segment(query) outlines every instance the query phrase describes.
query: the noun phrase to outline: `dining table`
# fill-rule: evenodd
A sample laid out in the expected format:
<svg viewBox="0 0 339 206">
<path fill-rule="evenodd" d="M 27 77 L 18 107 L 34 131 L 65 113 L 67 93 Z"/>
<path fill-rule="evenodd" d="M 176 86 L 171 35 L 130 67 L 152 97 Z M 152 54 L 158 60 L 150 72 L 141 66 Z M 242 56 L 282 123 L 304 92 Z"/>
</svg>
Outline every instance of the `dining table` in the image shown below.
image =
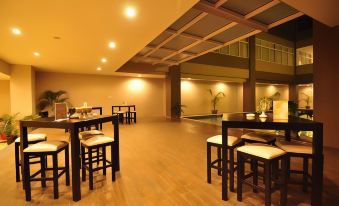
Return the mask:
<svg viewBox="0 0 339 206">
<path fill-rule="evenodd" d="M 130 116 L 131 118 L 130 114 L 131 115 L 130 111 L 131 113 L 131 109 L 132 107 L 134 112 L 135 111 L 135 107 L 137 106 L 134 105 L 113 105 L 112 108 L 112 114 L 116 113 L 115 112 L 114 108 L 115 109 L 116 108 L 119 110 L 117 111 L 122 111 L 122 108 L 127 108 L 127 119 L 129 125 L 131 123 L 131 119 Z"/>
<path fill-rule="evenodd" d="M 314 206 L 322 205 L 323 177 L 324 159 L 323 150 L 323 123 L 294 116 L 288 116 L 288 119 L 274 119 L 272 114 L 268 114 L 267 118 L 260 118 L 257 114 L 253 117 L 247 117 L 246 113 L 231 113 L 227 114 L 223 114 L 222 121 L 222 199 L 226 201 L 228 200 L 228 162 L 227 164 L 228 156 L 227 146 L 229 129 L 261 129 L 285 131 L 284 137 L 286 141 L 291 141 L 291 131 L 313 131 L 312 150 L 312 172 L 311 195 L 311 205 Z"/>
<path fill-rule="evenodd" d="M 116 164 L 116 170 L 119 171 L 120 169 L 119 144 L 119 123 L 117 115 L 97 115 L 99 116 L 94 116 L 83 119 L 65 119 L 57 120 L 53 117 L 40 118 L 31 120 L 20 120 L 20 146 L 21 157 L 23 157 L 23 151 L 28 145 L 28 128 L 48 128 L 65 129 L 70 132 L 71 155 L 71 163 L 72 171 L 71 175 L 72 179 L 72 193 L 73 201 L 77 201 L 81 200 L 81 188 L 80 171 L 81 167 L 80 154 L 80 141 L 78 135 L 79 131 L 83 128 L 86 128 L 92 125 L 96 125 L 101 124 L 107 122 L 112 122 L 113 127 L 114 145 L 114 154 L 117 159 Z M 24 177 L 28 172 L 28 168 L 24 167 L 23 158 L 21 158 L 21 167 L 22 173 Z M 24 180 L 22 184 L 25 184 Z"/>
</svg>

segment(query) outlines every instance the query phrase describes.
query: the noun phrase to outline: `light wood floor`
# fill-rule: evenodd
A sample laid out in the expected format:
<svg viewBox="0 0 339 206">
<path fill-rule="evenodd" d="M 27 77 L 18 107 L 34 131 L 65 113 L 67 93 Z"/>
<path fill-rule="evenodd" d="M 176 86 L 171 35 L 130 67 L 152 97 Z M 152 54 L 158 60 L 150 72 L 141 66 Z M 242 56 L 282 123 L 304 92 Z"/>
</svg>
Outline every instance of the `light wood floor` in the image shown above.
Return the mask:
<svg viewBox="0 0 339 206">
<path fill-rule="evenodd" d="M 93 191 L 89 191 L 87 182 L 82 182 L 82 200 L 76 203 L 72 201 L 71 188 L 65 186 L 65 178 L 61 176 L 59 184 L 60 196 L 58 200 L 53 200 L 52 182 L 48 183 L 46 189 L 42 189 L 39 182 L 32 183 L 32 200 L 29 204 L 24 201 L 24 193 L 20 183 L 15 183 L 14 160 L 14 144 L 0 151 L 0 205 L 120 205 L 231 205 L 247 205 L 252 206 L 263 205 L 264 194 L 255 194 L 251 192 L 250 188 L 245 186 L 243 202 L 238 202 L 234 193 L 230 193 L 230 200 L 226 202 L 221 200 L 221 177 L 217 176 L 215 171 L 212 172 L 212 184 L 206 184 L 206 138 L 220 132 L 220 127 L 185 120 L 180 122 L 173 122 L 160 119 L 141 120 L 137 125 L 124 125 L 120 126 L 121 150 L 121 170 L 117 175 L 116 183 L 111 182 L 110 171 L 105 178 L 100 172 L 95 175 L 95 187 Z M 339 154 L 339 150 L 325 149 L 325 164 L 324 205 L 338 205 L 339 199 L 339 165 L 337 161 Z M 309 193 L 302 193 L 300 186 L 289 186 L 288 205 L 309 205 Z M 49 129 L 37 131 L 47 133 L 49 139 L 68 140 L 63 130 Z M 112 124 L 104 124 L 104 133 L 112 135 Z M 273 204 L 278 206 L 279 192 L 275 192 L 273 196 Z M 298 166 L 297 162 L 292 166 Z"/>
</svg>

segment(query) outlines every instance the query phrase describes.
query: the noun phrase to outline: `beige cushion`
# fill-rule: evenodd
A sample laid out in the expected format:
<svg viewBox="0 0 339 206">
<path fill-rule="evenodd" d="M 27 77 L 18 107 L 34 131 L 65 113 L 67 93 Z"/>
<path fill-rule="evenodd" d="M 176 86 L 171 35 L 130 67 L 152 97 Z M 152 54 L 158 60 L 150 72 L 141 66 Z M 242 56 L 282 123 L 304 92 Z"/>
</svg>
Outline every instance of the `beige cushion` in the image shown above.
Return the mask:
<svg viewBox="0 0 339 206">
<path fill-rule="evenodd" d="M 207 143 L 208 142 L 221 145 L 222 143 L 222 135 L 215 135 L 217 136 L 213 136 L 207 139 Z M 233 136 L 228 136 L 228 146 L 233 146 L 239 143 L 240 141 L 241 143 L 241 139 L 237 137 Z"/>
<path fill-rule="evenodd" d="M 41 141 L 45 141 L 47 139 L 47 135 L 45 134 L 40 134 L 36 133 L 38 134 L 28 134 L 27 139 L 28 137 L 28 142 Z M 20 142 L 20 137 L 19 137 L 14 141 L 16 142 Z"/>
<path fill-rule="evenodd" d="M 93 137 L 94 136 L 99 135 L 103 135 L 105 134 L 101 131 L 99 130 L 90 130 L 88 131 L 83 131 L 79 133 L 79 139 L 82 140 L 86 140 Z"/>
<path fill-rule="evenodd" d="M 272 141 L 275 140 L 276 137 L 273 135 L 264 133 L 256 132 L 250 132 L 252 133 L 248 133 L 241 136 L 241 138 L 245 140 L 249 140 L 263 143 L 267 143 Z"/>
<path fill-rule="evenodd" d="M 286 154 L 287 153 L 283 150 L 276 147 L 271 146 L 267 145 L 258 145 L 252 144 L 254 145 L 248 145 L 242 146 L 237 148 L 237 152 L 238 151 L 252 155 L 266 159 L 273 159 L 282 155 Z"/>
<path fill-rule="evenodd" d="M 114 142 L 114 138 L 113 137 L 103 136 L 98 135 L 96 136 L 95 136 L 87 140 L 82 141 L 82 144 L 89 147 L 91 146 L 95 146 L 108 143 L 113 142 Z"/>
<path fill-rule="evenodd" d="M 125 111 L 117 111 L 113 113 L 118 113 L 119 114 L 123 113 L 123 114 L 127 112 Z"/>
<path fill-rule="evenodd" d="M 307 154 L 311 154 L 313 153 L 312 146 L 310 143 L 298 141 L 290 141 L 292 142 L 284 141 L 280 140 L 275 143 L 277 146 L 278 147 L 285 151 L 290 153 Z"/>
<path fill-rule="evenodd" d="M 62 148 L 63 148 L 68 145 L 68 143 L 64 141 L 59 141 L 53 140 L 55 141 L 45 141 L 34 144 L 24 149 L 24 152 L 54 152 Z"/>
</svg>

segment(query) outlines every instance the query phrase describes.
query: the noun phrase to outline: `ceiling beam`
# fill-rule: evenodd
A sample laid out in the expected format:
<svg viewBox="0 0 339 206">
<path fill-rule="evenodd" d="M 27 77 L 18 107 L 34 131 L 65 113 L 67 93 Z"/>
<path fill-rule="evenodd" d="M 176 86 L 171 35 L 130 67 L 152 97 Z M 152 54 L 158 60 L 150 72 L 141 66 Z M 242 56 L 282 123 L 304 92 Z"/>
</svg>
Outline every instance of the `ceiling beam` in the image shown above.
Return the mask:
<svg viewBox="0 0 339 206">
<path fill-rule="evenodd" d="M 232 40 L 225 43 L 221 46 L 217 46 L 210 49 L 204 51 L 195 55 L 195 56 L 188 57 L 183 59 L 178 62 L 178 63 L 182 63 L 190 60 L 199 56 L 206 54 L 210 52 L 212 52 L 218 49 L 231 44 L 245 38 L 247 38 L 256 34 L 260 33 L 262 31 L 258 30 L 253 30 L 255 31 L 252 31 L 246 34 L 236 38 Z"/>
<path fill-rule="evenodd" d="M 163 60 L 162 62 L 160 58 L 150 57 L 145 57 L 141 55 L 137 55 L 132 58 L 132 59 L 136 61 L 137 62 L 141 62 L 139 61 L 143 62 L 148 61 L 153 62 L 151 63 L 157 62 L 161 61 L 161 63 L 163 64 L 170 65 L 177 65 L 178 63 L 178 62 L 170 60 L 164 61 Z"/>
<path fill-rule="evenodd" d="M 227 2 L 229 0 L 220 0 L 214 4 L 214 7 L 217 8 L 221 6 Z"/>
<path fill-rule="evenodd" d="M 257 30 L 265 31 L 266 32 L 268 30 L 267 25 L 261 23 L 257 21 L 249 19 L 247 19 L 243 16 L 237 13 L 230 10 L 224 9 L 225 8 L 221 9 L 215 8 L 214 6 L 209 3 L 204 1 L 201 1 L 199 2 L 193 6 L 193 8 L 201 11 L 204 12 L 214 15 L 242 24 L 248 26 Z"/>
<path fill-rule="evenodd" d="M 202 40 L 203 38 L 203 37 L 187 33 L 184 32 L 179 35 L 181 36 L 192 39 L 197 40 Z M 224 43 L 222 42 L 221 42 L 213 40 L 204 40 L 207 42 L 212 44 L 221 45 Z M 171 29 L 168 29 L 164 31 L 167 31 L 165 32 L 172 33 L 176 33 L 176 31 Z"/>
<path fill-rule="evenodd" d="M 275 22 L 268 25 L 268 27 L 269 29 L 277 26 L 286 22 L 290 21 L 303 15 L 305 15 L 301 12 L 298 12 L 294 14 L 286 17 Z"/>
<path fill-rule="evenodd" d="M 267 10 L 272 7 L 280 3 L 280 1 L 278 0 L 272 0 L 272 1 L 256 9 L 249 13 L 244 16 L 245 19 L 248 19 L 266 10 Z"/>
<path fill-rule="evenodd" d="M 171 52 L 176 52 L 177 50 L 164 47 L 162 47 L 157 50 L 163 50 Z M 183 54 L 191 56 L 196 54 L 197 53 L 187 52 L 183 52 Z M 153 46 L 148 46 L 150 45 L 146 46 L 145 48 L 154 49 L 157 47 Z"/>
</svg>

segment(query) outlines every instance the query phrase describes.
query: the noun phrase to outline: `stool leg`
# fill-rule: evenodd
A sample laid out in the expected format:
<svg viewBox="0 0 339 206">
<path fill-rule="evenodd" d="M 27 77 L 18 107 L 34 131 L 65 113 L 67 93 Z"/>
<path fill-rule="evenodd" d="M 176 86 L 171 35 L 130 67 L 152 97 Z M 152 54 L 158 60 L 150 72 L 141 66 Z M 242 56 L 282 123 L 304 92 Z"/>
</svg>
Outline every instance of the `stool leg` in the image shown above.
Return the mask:
<svg viewBox="0 0 339 206">
<path fill-rule="evenodd" d="M 103 162 L 102 160 L 103 164 L 103 175 L 106 175 L 106 147 L 105 145 L 102 149 L 103 157 Z"/>
<path fill-rule="evenodd" d="M 221 147 L 217 147 L 217 156 L 218 160 L 217 165 L 218 169 L 217 172 L 218 170 L 218 175 L 221 176 L 221 169 L 222 171 L 221 166 L 221 161 L 222 163 L 221 158 Z M 211 166 L 210 169 L 211 171 Z"/>
<path fill-rule="evenodd" d="M 65 149 L 65 165 L 66 181 L 66 186 L 69 186 L 70 185 L 70 181 L 69 166 L 69 147 L 68 145 Z"/>
<path fill-rule="evenodd" d="M 136 118 L 136 111 L 134 114 L 134 122 L 137 123 L 137 118 L 136 120 L 137 116 Z"/>
<path fill-rule="evenodd" d="M 234 148 L 230 148 L 229 150 L 230 168 L 229 170 L 230 174 L 230 190 L 231 192 L 235 192 L 234 185 Z"/>
<path fill-rule="evenodd" d="M 211 183 L 211 146 L 208 142 L 207 144 L 207 182 L 210 183 Z"/>
<path fill-rule="evenodd" d="M 282 164 L 281 181 L 280 198 L 280 205 L 283 206 L 287 205 L 287 186 L 288 188 L 287 180 L 288 170 L 287 166 L 287 162 L 288 156 L 287 158 L 286 156 L 282 158 Z"/>
<path fill-rule="evenodd" d="M 58 160 L 57 153 L 56 153 L 52 155 L 53 161 L 53 179 L 54 195 L 54 199 L 58 199 L 59 195 L 58 190 Z"/>
<path fill-rule="evenodd" d="M 265 186 L 265 206 L 271 206 L 271 162 L 269 161 L 265 161 L 264 164 L 264 170 Z"/>
<path fill-rule="evenodd" d="M 16 182 L 20 182 L 20 160 L 19 155 L 20 157 L 19 150 L 20 144 L 19 144 L 15 142 L 15 164 L 16 178 Z"/>
<path fill-rule="evenodd" d="M 242 181 L 244 174 L 244 160 L 242 156 L 238 151 L 237 154 L 237 199 L 238 201 L 242 201 Z"/>
<path fill-rule="evenodd" d="M 43 188 L 46 187 L 46 174 L 45 172 L 46 168 L 46 164 L 45 166 L 46 161 L 45 160 L 46 156 L 42 155 L 41 157 L 40 155 L 41 172 L 41 185 Z"/>
<path fill-rule="evenodd" d="M 81 162 L 82 168 L 82 181 L 86 181 L 86 162 L 85 160 L 86 156 L 85 151 L 85 147 L 83 146 L 81 146 L 81 158 L 82 164 Z"/>
<path fill-rule="evenodd" d="M 24 158 L 23 156 L 24 162 L 24 175 L 23 173 L 24 183 L 25 191 L 26 201 L 30 201 L 31 199 L 31 191 L 30 174 L 30 169 L 29 160 L 29 156 L 28 154 L 24 154 Z"/>
<path fill-rule="evenodd" d="M 115 178 L 115 174 L 117 162 L 116 156 L 115 158 L 114 154 L 114 143 L 112 143 L 111 146 L 111 161 L 112 177 L 112 181 L 115 181 L 116 177 Z"/>
<path fill-rule="evenodd" d="M 306 192 L 308 191 L 308 157 L 303 157 L 303 191 Z"/>
<path fill-rule="evenodd" d="M 89 184 L 90 190 L 93 190 L 93 172 L 92 167 L 93 169 L 92 152 L 93 152 L 92 148 L 88 148 L 88 152 L 89 166 Z"/>
<path fill-rule="evenodd" d="M 252 162 L 253 178 L 253 185 L 258 186 L 258 161 L 254 160 Z M 255 187 L 253 187 L 253 191 L 254 193 L 258 193 L 258 189 Z"/>
<path fill-rule="evenodd" d="M 97 166 L 98 168 L 100 162 L 99 159 L 100 152 L 98 147 L 96 152 L 97 154 L 96 155 L 97 159 L 96 160 Z"/>
</svg>

